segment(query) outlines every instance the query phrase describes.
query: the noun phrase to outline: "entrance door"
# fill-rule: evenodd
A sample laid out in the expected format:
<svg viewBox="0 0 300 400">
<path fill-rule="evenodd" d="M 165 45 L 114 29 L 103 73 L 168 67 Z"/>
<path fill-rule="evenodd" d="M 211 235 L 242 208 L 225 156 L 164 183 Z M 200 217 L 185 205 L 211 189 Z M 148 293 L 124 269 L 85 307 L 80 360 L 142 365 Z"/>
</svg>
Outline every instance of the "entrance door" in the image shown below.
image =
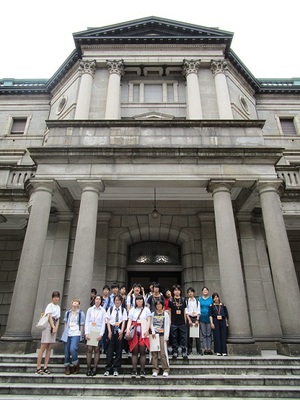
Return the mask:
<svg viewBox="0 0 300 400">
<path fill-rule="evenodd" d="M 128 292 L 132 288 L 133 283 L 140 283 L 144 287 L 146 294 L 149 290 L 149 283 L 153 281 L 160 283 L 160 288 L 162 293 L 167 287 L 171 290 L 173 285 L 177 284 L 181 284 L 181 272 L 175 271 L 162 272 L 160 271 L 128 271 Z"/>
</svg>

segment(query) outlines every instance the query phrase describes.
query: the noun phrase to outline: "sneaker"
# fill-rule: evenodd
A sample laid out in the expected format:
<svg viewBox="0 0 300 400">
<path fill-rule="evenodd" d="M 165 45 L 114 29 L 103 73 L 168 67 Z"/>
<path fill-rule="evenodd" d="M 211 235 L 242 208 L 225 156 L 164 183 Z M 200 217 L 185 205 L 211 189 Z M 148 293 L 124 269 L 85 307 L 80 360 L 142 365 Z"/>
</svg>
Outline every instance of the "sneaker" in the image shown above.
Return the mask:
<svg viewBox="0 0 300 400">
<path fill-rule="evenodd" d="M 213 355 L 213 351 L 212 350 L 208 350 L 208 354 L 207 352 L 208 355 Z"/>
<path fill-rule="evenodd" d="M 166 371 L 163 372 L 163 377 L 168 377 L 169 375 L 170 374 Z"/>
<path fill-rule="evenodd" d="M 184 354 L 182 355 L 183 359 L 188 359 L 188 355 L 186 353 L 182 353 Z"/>
<path fill-rule="evenodd" d="M 124 348 L 122 351 L 122 354 L 127 354 L 126 350 Z"/>
<path fill-rule="evenodd" d="M 227 353 L 222 353 L 222 356 L 227 356 Z"/>
<path fill-rule="evenodd" d="M 119 375 L 118 371 L 114 371 L 113 376 L 118 376 Z"/>
<path fill-rule="evenodd" d="M 179 354 L 174 353 L 172 356 L 173 359 L 177 359 L 178 355 Z"/>
<path fill-rule="evenodd" d="M 110 375 L 109 371 L 105 371 L 104 374 L 104 376 L 109 376 Z"/>
<path fill-rule="evenodd" d="M 87 376 L 91 376 L 92 372 L 91 370 L 87 370 L 86 375 Z"/>
<path fill-rule="evenodd" d="M 216 353 L 217 356 L 221 356 L 223 354 L 219 353 Z"/>
<path fill-rule="evenodd" d="M 145 378 L 146 374 L 145 375 L 145 371 L 140 371 L 140 378 Z"/>
<path fill-rule="evenodd" d="M 203 353 L 204 352 L 201 351 L 197 352 L 197 355 L 203 355 Z"/>
<path fill-rule="evenodd" d="M 157 377 L 158 375 L 158 373 L 157 372 L 153 372 L 152 375 L 152 377 Z"/>
<path fill-rule="evenodd" d="M 136 371 L 132 371 L 131 376 L 132 378 L 136 378 L 137 376 L 137 372 Z"/>
</svg>

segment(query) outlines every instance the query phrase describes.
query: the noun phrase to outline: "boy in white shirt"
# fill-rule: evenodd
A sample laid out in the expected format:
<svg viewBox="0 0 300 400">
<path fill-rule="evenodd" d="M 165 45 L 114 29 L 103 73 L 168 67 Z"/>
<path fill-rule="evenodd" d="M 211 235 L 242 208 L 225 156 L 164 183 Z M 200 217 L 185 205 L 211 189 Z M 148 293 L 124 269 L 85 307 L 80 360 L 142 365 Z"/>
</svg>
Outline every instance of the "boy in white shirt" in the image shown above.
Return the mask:
<svg viewBox="0 0 300 400">
<path fill-rule="evenodd" d="M 202 355 L 200 340 L 200 331 L 199 327 L 200 321 L 199 323 L 200 317 L 200 304 L 199 300 L 195 298 L 195 290 L 192 286 L 187 289 L 188 298 L 186 302 L 186 307 L 187 325 L 187 332 L 188 354 L 192 354 L 193 343 L 193 339 L 190 335 L 190 328 L 194 326 L 194 327 L 198 328 L 199 335 L 196 339 L 195 337 L 197 354 Z"/>
</svg>

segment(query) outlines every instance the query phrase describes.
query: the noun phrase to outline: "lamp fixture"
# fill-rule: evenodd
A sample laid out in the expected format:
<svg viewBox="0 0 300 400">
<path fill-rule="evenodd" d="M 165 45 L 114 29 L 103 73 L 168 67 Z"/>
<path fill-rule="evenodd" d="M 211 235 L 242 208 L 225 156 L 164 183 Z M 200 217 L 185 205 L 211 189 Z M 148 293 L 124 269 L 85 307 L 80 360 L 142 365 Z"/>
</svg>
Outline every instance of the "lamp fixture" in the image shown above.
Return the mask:
<svg viewBox="0 0 300 400">
<path fill-rule="evenodd" d="M 151 214 L 151 215 L 153 219 L 157 219 L 159 216 L 160 215 L 157 209 L 156 200 L 156 188 L 154 188 L 154 208 Z"/>
</svg>

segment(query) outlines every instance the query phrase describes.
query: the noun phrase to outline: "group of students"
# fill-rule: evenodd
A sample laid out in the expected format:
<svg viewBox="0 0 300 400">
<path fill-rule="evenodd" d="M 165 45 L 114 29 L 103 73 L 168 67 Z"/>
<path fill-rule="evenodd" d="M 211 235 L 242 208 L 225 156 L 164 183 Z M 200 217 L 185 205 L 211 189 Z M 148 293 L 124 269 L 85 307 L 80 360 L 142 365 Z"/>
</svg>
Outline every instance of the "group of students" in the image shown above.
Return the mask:
<svg viewBox="0 0 300 400">
<path fill-rule="evenodd" d="M 212 355 L 212 332 L 214 337 L 214 353 L 219 356 L 227 356 L 226 340 L 228 321 L 228 312 L 226 306 L 221 303 L 217 292 L 210 296 L 208 287 L 203 287 L 201 296 L 196 297 L 194 288 L 188 287 L 187 296 L 183 296 L 180 285 L 173 285 L 172 292 L 168 289 L 161 293 L 159 283 L 151 282 L 149 293 L 145 294 L 144 288 L 139 284 L 134 284 L 128 294 L 125 286 L 119 287 L 118 283 L 114 283 L 111 287 L 105 285 L 100 296 L 95 289 L 91 290 L 90 306 L 85 314 L 80 308 L 80 299 L 72 299 L 71 309 L 66 312 L 64 318 L 64 330 L 60 340 L 64 342 L 65 359 L 64 357 L 65 375 L 78 374 L 79 370 L 78 347 L 81 340 L 86 341 L 87 351 L 87 376 L 96 376 L 101 349 L 106 355 L 106 364 L 104 376 L 119 376 L 122 360 L 122 353 L 131 352 L 132 368 L 132 377 L 138 377 L 138 359 L 140 364 L 139 376 L 144 379 L 147 352 L 152 365 L 152 376 L 157 377 L 159 373 L 159 357 L 161 362 L 164 378 L 169 376 L 169 368 L 168 345 L 172 346 L 172 358 L 177 359 L 180 348 L 183 359 L 187 359 L 192 352 L 194 337 L 197 354 Z M 50 374 L 48 366 L 52 345 L 55 341 L 60 317 L 59 292 L 53 292 L 52 301 L 46 308 L 45 312 L 49 317 L 48 327 L 42 331 L 41 346 L 38 353 L 36 374 Z M 44 368 L 40 367 L 44 351 L 45 355 Z M 200 331 L 202 336 L 203 352 L 200 343 Z"/>
</svg>

